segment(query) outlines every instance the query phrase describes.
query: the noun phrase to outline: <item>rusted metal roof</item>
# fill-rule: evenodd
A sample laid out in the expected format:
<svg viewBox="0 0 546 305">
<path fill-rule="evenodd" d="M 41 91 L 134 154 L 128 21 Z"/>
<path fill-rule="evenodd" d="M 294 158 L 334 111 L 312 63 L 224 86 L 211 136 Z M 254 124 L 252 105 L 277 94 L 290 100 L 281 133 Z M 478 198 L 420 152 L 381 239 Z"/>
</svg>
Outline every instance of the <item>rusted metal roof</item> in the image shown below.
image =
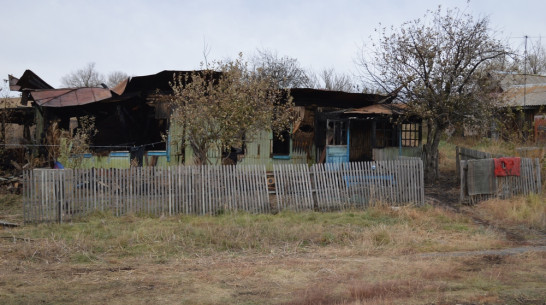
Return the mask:
<svg viewBox="0 0 546 305">
<path fill-rule="evenodd" d="M 509 88 L 505 91 L 504 97 L 507 105 L 512 106 L 539 106 L 546 105 L 546 83 L 541 84 L 533 84 L 513 86 Z"/>
<path fill-rule="evenodd" d="M 171 71 L 167 70 L 151 75 L 132 77 L 121 82 L 112 89 L 102 88 L 77 88 L 55 89 L 45 82 L 30 70 L 26 70 L 22 77 L 19 79 L 10 75 L 10 89 L 13 91 L 19 91 L 24 92 L 22 102 L 25 105 L 27 98 L 34 100 L 36 104 L 45 107 L 65 107 L 83 105 L 98 102 L 117 102 L 130 99 L 134 97 L 145 98 L 147 95 L 159 92 L 167 93 L 171 91 L 170 83 L 171 83 L 175 74 L 188 74 L 201 71 Z M 216 72 L 215 77 L 220 73 Z"/>
<path fill-rule="evenodd" d="M 121 82 L 112 89 L 94 88 L 82 88 L 54 89 L 30 70 L 26 70 L 20 80 L 10 76 L 10 83 L 12 90 L 30 92 L 30 94 L 23 94 L 25 103 L 27 96 L 39 105 L 45 107 L 62 107 L 83 105 L 98 102 L 117 102 L 126 100 L 136 97 L 145 98 L 157 93 L 168 93 L 172 91 L 170 85 L 175 74 L 191 75 L 191 73 L 199 73 L 205 71 L 181 71 L 167 70 L 151 75 L 131 77 Z M 300 106 L 312 105 L 320 107 L 329 107 L 343 109 L 362 107 L 378 104 L 389 104 L 396 97 L 396 93 L 388 95 L 353 93 L 305 88 L 292 88 L 290 94 L 294 100 L 295 105 Z M 221 72 L 213 72 L 213 78 L 220 78 Z"/>
<path fill-rule="evenodd" d="M 9 79 L 10 91 L 21 91 L 27 89 L 52 89 L 54 88 L 44 81 L 31 70 L 26 70 L 20 78 L 16 78 L 11 75 L 8 75 Z"/>
<path fill-rule="evenodd" d="M 546 76 L 536 75 L 508 74 L 502 78 L 500 84 L 505 96 L 503 96 L 507 106 L 528 106 L 530 107 L 546 105 Z"/>
<path fill-rule="evenodd" d="M 348 110 L 343 113 L 350 114 L 363 114 L 365 115 L 368 114 L 385 115 L 402 114 L 407 105 L 401 104 L 375 104 L 357 109 Z"/>
<path fill-rule="evenodd" d="M 32 91 L 31 95 L 34 101 L 39 105 L 45 107 L 57 107 L 78 106 L 104 100 L 113 97 L 109 89 L 99 88 L 74 88 L 72 89 L 62 89 L 40 90 Z"/>
<path fill-rule="evenodd" d="M 119 96 L 122 95 L 125 90 L 126 87 L 130 79 L 131 78 L 127 78 L 119 83 L 113 88 L 110 90 L 114 93 Z"/>
</svg>

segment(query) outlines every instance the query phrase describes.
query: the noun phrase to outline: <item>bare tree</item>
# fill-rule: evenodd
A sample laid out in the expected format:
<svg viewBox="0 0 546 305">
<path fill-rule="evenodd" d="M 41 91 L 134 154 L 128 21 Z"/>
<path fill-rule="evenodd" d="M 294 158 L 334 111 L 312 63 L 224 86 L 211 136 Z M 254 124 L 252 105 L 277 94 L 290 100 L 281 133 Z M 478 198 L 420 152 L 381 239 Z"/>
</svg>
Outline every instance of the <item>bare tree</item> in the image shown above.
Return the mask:
<svg viewBox="0 0 546 305">
<path fill-rule="evenodd" d="M 333 68 L 328 69 L 323 69 L 320 74 L 321 82 L 321 86 L 318 88 L 323 88 L 327 90 L 335 91 L 339 91 L 350 92 L 355 91 L 356 88 L 352 81 L 351 77 L 349 75 L 336 73 Z"/>
<path fill-rule="evenodd" d="M 186 75 L 176 75 L 172 84 L 173 94 L 171 101 L 175 110 L 172 118 L 182 129 L 181 141 L 190 145 L 196 158 L 198 165 L 211 163 L 206 154 L 212 150 L 220 154 L 232 147 L 240 147 L 243 141 L 251 141 L 261 130 L 273 130 L 278 134 L 283 130 L 287 129 L 292 120 L 291 99 L 283 102 L 284 91 L 276 87 L 277 83 L 268 75 L 257 75 L 250 69 L 240 54 L 238 59 L 226 62 L 213 62 L 208 64 L 221 74 L 210 69 Z"/>
<path fill-rule="evenodd" d="M 277 84 L 278 88 L 291 88 L 310 87 L 310 79 L 307 73 L 300 65 L 297 59 L 286 56 L 280 57 L 277 53 L 270 50 L 257 50 L 257 54 L 251 59 L 254 69 L 258 75 L 273 79 Z"/>
<path fill-rule="evenodd" d="M 108 74 L 108 79 L 106 83 L 106 84 L 109 88 L 113 88 L 121 82 L 128 78 L 128 76 L 126 73 L 119 71 L 115 71 Z"/>
<path fill-rule="evenodd" d="M 428 127 L 427 141 L 424 145 L 425 176 L 430 183 L 438 178 L 438 147 L 442 133 L 450 126 L 458 124 L 485 124 L 491 116 L 495 99 L 484 97 L 488 88 L 488 62 L 503 56 L 507 53 L 504 45 L 491 36 L 488 18 L 474 19 L 471 15 L 458 9 L 447 9 L 444 14 L 440 7 L 435 11 L 428 11 L 423 18 L 403 23 L 399 29 L 377 29 L 378 38 L 373 41 L 373 48 L 369 58 L 363 46 L 359 63 L 368 81 L 388 92 L 393 92 L 396 88 L 400 88 L 399 99 L 408 104 L 410 112 L 421 116 Z"/>
<path fill-rule="evenodd" d="M 531 42 L 530 48 L 528 50 L 524 60 L 521 65 L 520 70 L 522 73 L 533 74 L 546 74 L 546 51 L 540 39 L 536 43 Z"/>
<path fill-rule="evenodd" d="M 102 83 L 105 83 L 104 76 L 95 70 L 95 62 L 90 62 L 85 67 L 72 72 L 62 77 L 61 81 L 62 85 L 69 88 L 88 87 L 100 87 Z"/>
</svg>

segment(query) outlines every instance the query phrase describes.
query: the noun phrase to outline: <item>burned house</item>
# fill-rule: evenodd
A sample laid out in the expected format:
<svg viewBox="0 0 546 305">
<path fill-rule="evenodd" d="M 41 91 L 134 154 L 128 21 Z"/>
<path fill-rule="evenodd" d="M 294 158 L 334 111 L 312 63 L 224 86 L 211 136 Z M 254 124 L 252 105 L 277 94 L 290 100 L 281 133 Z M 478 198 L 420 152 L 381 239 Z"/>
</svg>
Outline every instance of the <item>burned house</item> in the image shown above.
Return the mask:
<svg viewBox="0 0 546 305">
<path fill-rule="evenodd" d="M 26 70 L 21 78 L 10 77 L 10 89 L 22 92 L 21 104 L 30 103 L 34 110 L 34 122 L 36 126 L 35 141 L 40 144 L 46 144 L 47 132 L 55 121 L 62 130 L 72 130 L 81 124 L 81 118 L 89 116 L 93 118 L 96 131 L 92 139 L 91 150 L 85 157 L 87 166 L 102 167 L 129 167 L 131 159 L 136 159 L 139 165 L 143 165 L 144 156 L 163 156 L 168 159 L 168 144 L 164 139 L 167 135 L 168 125 L 170 113 L 165 102 L 155 100 L 154 96 L 170 94 L 171 90 L 169 84 L 175 73 L 191 73 L 180 71 L 163 71 L 153 75 L 133 77 L 123 81 L 114 88 L 76 88 L 54 89 L 30 70 Z M 47 153 L 42 149 L 41 154 Z"/>
<path fill-rule="evenodd" d="M 170 105 L 162 98 L 172 93 L 170 83 L 176 73 L 192 73 L 196 71 L 163 71 L 153 75 L 130 77 L 113 88 L 78 88 L 54 89 L 29 69 L 20 78 L 10 77 L 10 89 L 22 92 L 21 103 L 34 108 L 35 143 L 46 144 L 48 128 L 55 122 L 62 130 L 73 130 L 81 125 L 81 118 L 88 116 L 93 117 L 96 130 L 88 153 L 83 154 L 85 167 L 96 167 L 163 166 L 181 164 L 193 164 L 193 153 L 180 137 L 181 126 L 176 126 L 170 119 Z M 421 138 L 420 118 L 404 116 L 404 107 L 393 103 L 395 95 L 364 94 L 301 88 L 294 88 L 289 91 L 299 115 L 291 130 L 286 130 L 280 139 L 269 132 L 261 132 L 255 140 L 233 151 L 235 161 L 239 164 L 265 164 L 270 170 L 273 164 L 339 162 L 392 159 L 401 156 L 418 156 L 420 152 Z M 223 158 L 212 153 L 209 160 L 219 163 Z"/>
</svg>

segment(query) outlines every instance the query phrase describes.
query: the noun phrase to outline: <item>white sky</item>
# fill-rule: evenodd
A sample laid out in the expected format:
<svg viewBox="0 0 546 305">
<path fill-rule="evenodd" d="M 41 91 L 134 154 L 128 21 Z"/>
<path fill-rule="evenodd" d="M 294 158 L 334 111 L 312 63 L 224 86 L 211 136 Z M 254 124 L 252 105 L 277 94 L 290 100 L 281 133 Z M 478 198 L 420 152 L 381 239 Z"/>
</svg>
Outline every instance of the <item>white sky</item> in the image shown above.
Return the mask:
<svg viewBox="0 0 546 305">
<path fill-rule="evenodd" d="M 61 77 L 94 61 L 97 70 L 104 74 L 114 71 L 122 71 L 133 76 L 152 74 L 165 70 L 196 70 L 203 59 L 204 42 L 210 47 L 209 59 L 233 58 L 242 51 L 247 59 L 259 48 L 276 51 L 280 55 L 296 58 L 303 67 L 317 72 L 325 68 L 334 68 L 337 73 L 356 74 L 355 59 L 360 46 L 365 42 L 379 23 L 389 26 L 422 17 L 428 8 L 434 10 L 440 4 L 444 7 L 466 7 L 467 0 L 435 1 L 409 0 L 360 1 L 356 0 L 317 0 L 313 1 L 295 0 L 211 0 L 207 1 L 141 0 L 99 0 L 89 1 L 67 0 L 43 0 L 29 1 L 0 0 L 2 35 L 0 51 L 0 79 L 6 79 L 9 73 L 19 78 L 26 69 L 31 69 L 52 86 L 59 88 Z M 509 40 L 513 47 L 523 46 L 522 36 L 538 37 L 546 34 L 546 1 L 542 0 L 474 0 L 469 5 L 469 12 L 478 17 L 489 16 L 491 27 L 499 32 L 496 38 Z"/>
</svg>

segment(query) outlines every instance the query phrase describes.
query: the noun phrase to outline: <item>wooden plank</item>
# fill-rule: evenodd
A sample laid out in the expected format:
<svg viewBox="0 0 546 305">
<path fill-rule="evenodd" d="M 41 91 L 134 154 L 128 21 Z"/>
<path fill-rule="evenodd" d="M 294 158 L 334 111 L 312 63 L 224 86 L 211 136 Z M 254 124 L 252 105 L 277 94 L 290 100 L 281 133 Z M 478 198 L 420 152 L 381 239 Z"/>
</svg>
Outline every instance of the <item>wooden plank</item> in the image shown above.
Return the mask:
<svg viewBox="0 0 546 305">
<path fill-rule="evenodd" d="M 267 179 L 267 173 L 266 166 L 261 164 L 260 169 L 260 170 L 262 178 L 262 184 L 263 182 L 262 188 L 264 204 L 264 213 L 270 213 L 271 211 L 271 204 L 269 200 L 269 195 Z"/>
<path fill-rule="evenodd" d="M 301 211 L 306 209 L 306 205 L 304 200 L 301 196 L 303 192 L 302 185 L 299 172 L 298 173 L 299 166 L 295 164 L 296 165 L 289 165 L 292 183 L 290 184 L 293 186 L 292 193 L 290 197 L 291 200 L 290 205 L 296 207 L 296 210 Z M 297 200 L 301 198 L 302 200 Z M 302 204 L 297 204 L 300 203 Z"/>
<path fill-rule="evenodd" d="M 460 202 L 464 202 L 465 197 L 466 183 L 466 173 L 465 169 L 467 162 L 468 161 L 462 160 L 460 162 Z"/>
<path fill-rule="evenodd" d="M 421 195 L 420 198 L 421 205 L 424 205 L 425 203 L 424 184 L 424 165 L 422 160 L 418 160 L 418 164 L 420 173 L 420 182 L 419 187 Z"/>
<path fill-rule="evenodd" d="M 273 172 L 275 183 L 275 195 L 277 206 L 277 211 L 281 212 L 281 197 L 280 199 L 281 191 L 281 184 L 277 165 L 273 165 Z"/>
</svg>

